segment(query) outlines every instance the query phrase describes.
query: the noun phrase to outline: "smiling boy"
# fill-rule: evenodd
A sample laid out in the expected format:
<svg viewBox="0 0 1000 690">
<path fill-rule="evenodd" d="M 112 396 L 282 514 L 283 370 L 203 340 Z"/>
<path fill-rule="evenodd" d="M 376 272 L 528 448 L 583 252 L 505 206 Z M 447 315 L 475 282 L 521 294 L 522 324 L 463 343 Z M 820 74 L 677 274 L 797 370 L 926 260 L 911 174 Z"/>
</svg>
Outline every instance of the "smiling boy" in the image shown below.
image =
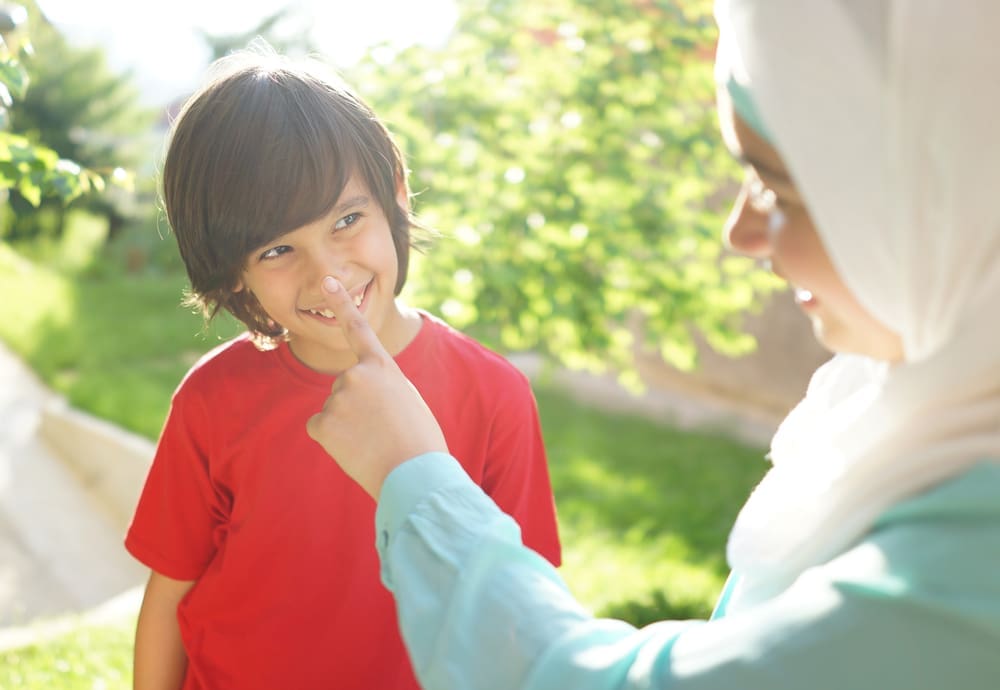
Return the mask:
<svg viewBox="0 0 1000 690">
<path fill-rule="evenodd" d="M 337 322 L 325 306 L 321 280 L 329 274 L 343 284 L 382 343 L 428 403 L 465 470 L 521 525 L 525 542 L 556 565 L 560 557 L 553 501 L 535 402 L 526 378 L 505 360 L 426 313 L 406 307 L 397 297 L 407 277 L 412 221 L 403 159 L 380 120 L 346 85 L 306 64 L 249 53 L 224 59 L 207 85 L 189 100 L 174 126 L 163 170 L 163 201 L 191 282 L 191 301 L 211 316 L 225 308 L 245 324 L 249 332 L 214 349 L 193 367 L 176 391 L 125 545 L 151 571 L 136 631 L 135 687 L 139 689 L 418 688 L 399 634 L 391 595 L 379 584 L 373 520 L 375 505 L 306 434 L 306 423 L 327 398 L 337 375 L 356 361 Z"/>
<path fill-rule="evenodd" d="M 273 240 L 251 256 L 236 289 L 253 294 L 263 311 L 289 331 L 289 347 L 299 360 L 317 372 L 336 374 L 355 362 L 335 319 L 325 306 L 320 287 L 324 275 L 334 275 L 343 283 L 388 350 L 399 353 L 420 331 L 422 320 L 420 314 L 401 305 L 396 299 L 396 287 L 400 280 L 400 272 L 388 222 L 377 201 L 372 199 L 363 182 L 353 175 L 346 182 L 340 199 L 329 213 Z M 409 204 L 402 186 L 392 202 L 403 208 Z"/>
</svg>

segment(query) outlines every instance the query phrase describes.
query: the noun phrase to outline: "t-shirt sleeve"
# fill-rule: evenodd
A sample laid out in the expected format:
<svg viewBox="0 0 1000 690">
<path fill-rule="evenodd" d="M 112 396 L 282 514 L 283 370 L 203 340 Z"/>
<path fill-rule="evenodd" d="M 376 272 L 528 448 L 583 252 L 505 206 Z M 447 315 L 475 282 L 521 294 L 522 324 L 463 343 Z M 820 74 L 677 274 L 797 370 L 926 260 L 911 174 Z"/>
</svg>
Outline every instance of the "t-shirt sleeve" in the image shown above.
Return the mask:
<svg viewBox="0 0 1000 690">
<path fill-rule="evenodd" d="M 536 400 L 526 378 L 515 370 L 506 389 L 496 400 L 497 405 L 490 429 L 487 454 L 482 483 L 482 488 L 497 504 L 521 526 L 523 543 L 557 566 L 561 564 L 561 551 L 556 516 L 556 511 Z"/>
<path fill-rule="evenodd" d="M 226 525 L 229 507 L 225 493 L 214 485 L 210 472 L 211 417 L 202 398 L 183 383 L 175 395 L 135 512 L 125 540 L 126 549 L 142 563 L 159 573 L 178 580 L 193 580 L 199 578 L 214 554 Z"/>
</svg>

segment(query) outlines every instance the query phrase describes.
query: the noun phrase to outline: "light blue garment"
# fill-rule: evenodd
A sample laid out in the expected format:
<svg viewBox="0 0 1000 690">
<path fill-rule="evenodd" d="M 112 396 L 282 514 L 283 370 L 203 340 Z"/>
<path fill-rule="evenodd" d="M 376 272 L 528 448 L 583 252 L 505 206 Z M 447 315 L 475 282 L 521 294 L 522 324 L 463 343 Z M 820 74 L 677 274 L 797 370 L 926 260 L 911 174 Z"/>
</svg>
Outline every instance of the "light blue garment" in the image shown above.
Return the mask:
<svg viewBox="0 0 1000 690">
<path fill-rule="evenodd" d="M 982 463 L 962 476 L 886 511 L 865 539 L 829 563 L 806 571 L 785 593 L 754 608 L 707 622 L 677 621 L 657 623 L 638 630 L 623 622 L 595 619 L 572 598 L 555 569 L 520 543 L 518 528 L 467 476 L 453 457 L 427 453 L 393 470 L 384 484 L 376 517 L 383 583 L 395 594 L 403 635 L 420 681 L 427 689 L 557 689 L 668 688 L 679 690 L 942 690 L 996 690 L 1000 685 L 1000 464 Z"/>
<path fill-rule="evenodd" d="M 734 110 L 746 124 L 750 126 L 758 136 L 769 143 L 774 142 L 755 103 L 751 92 L 749 88 L 738 83 L 731 75 L 725 82 L 725 87 L 732 101 Z"/>
</svg>

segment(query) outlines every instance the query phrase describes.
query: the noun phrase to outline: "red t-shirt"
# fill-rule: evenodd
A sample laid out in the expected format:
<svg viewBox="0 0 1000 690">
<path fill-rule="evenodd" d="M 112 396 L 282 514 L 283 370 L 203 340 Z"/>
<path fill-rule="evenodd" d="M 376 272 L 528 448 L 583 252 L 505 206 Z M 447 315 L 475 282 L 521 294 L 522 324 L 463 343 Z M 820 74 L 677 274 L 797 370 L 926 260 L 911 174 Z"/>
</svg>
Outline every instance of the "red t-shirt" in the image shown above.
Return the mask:
<svg viewBox="0 0 1000 690">
<path fill-rule="evenodd" d="M 184 690 L 352 688 L 371 690 L 418 688 L 398 631 L 393 600 L 380 582 L 374 530 L 374 503 L 306 433 L 306 420 L 323 406 L 334 378 L 311 371 L 295 358 L 285 343 L 270 352 L 259 352 L 244 336 L 218 347 L 195 365 L 178 388 L 125 543 L 128 550 L 145 565 L 170 578 L 197 581 L 178 607 L 178 621 L 189 661 Z M 552 494 L 535 401 L 526 377 L 498 355 L 425 313 L 423 326 L 414 340 L 395 360 L 421 393 L 443 429 L 450 451 L 493 499 L 521 525 L 525 543 L 558 566 L 560 553 Z"/>
</svg>

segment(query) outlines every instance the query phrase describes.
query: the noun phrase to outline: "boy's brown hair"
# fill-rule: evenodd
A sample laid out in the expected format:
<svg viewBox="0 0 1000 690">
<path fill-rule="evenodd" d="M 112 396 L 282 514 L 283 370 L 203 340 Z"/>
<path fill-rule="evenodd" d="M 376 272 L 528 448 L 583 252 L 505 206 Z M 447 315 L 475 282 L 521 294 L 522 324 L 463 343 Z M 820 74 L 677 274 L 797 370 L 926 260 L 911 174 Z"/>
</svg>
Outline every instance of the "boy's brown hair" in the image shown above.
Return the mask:
<svg viewBox="0 0 1000 690">
<path fill-rule="evenodd" d="M 408 194 L 404 159 L 387 130 L 371 109 L 341 81 L 309 62 L 248 51 L 225 58 L 213 66 L 217 75 L 188 100 L 174 123 L 162 173 L 164 206 L 192 286 L 187 302 L 200 308 L 209 320 L 224 308 L 245 324 L 258 343 L 270 346 L 285 333 L 283 327 L 270 319 L 249 290 L 236 291 L 249 253 L 281 235 L 321 218 L 334 206 L 351 175 L 358 175 L 386 214 L 400 267 L 394 293 L 399 294 L 407 277 L 412 227 L 421 227 L 395 200 L 401 187 Z"/>
</svg>

